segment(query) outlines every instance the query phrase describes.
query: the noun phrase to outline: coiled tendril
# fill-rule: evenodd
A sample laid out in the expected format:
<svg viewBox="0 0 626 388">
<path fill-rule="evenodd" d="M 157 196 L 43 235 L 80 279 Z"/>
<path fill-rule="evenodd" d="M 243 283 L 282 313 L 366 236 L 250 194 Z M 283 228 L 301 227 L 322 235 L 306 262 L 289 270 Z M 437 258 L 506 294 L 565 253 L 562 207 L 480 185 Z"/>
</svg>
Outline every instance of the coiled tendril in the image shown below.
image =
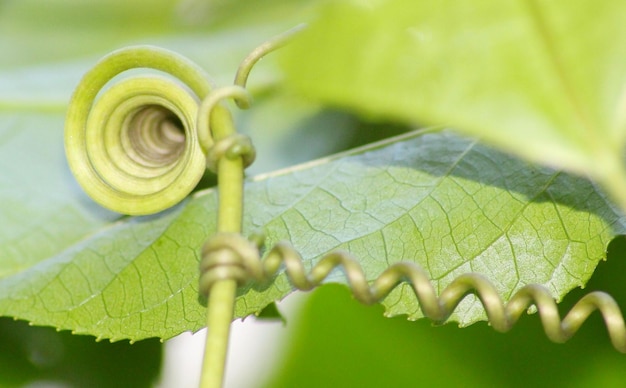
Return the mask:
<svg viewBox="0 0 626 388">
<path fill-rule="evenodd" d="M 225 109 L 219 110 L 214 106 L 219 100 L 212 97 L 214 93 L 222 98 L 204 71 L 189 60 L 175 53 L 155 47 L 141 46 L 118 50 L 103 58 L 82 79 L 71 100 L 66 120 L 65 147 L 69 165 L 77 180 L 90 197 L 107 208 L 125 214 L 151 214 L 170 207 L 186 197 L 197 184 L 207 167 L 206 155 L 215 144 L 209 129 L 210 111 L 221 116 L 221 120 L 229 120 L 230 116 Z M 104 90 L 113 78 L 126 71 L 139 68 L 147 68 L 167 73 L 168 77 L 158 74 L 125 77 Z M 240 101 L 246 100 L 245 92 L 234 93 Z M 214 155 L 208 167 L 216 165 Z M 202 108 L 202 100 L 209 100 Z"/>
<path fill-rule="evenodd" d="M 384 271 L 371 283 L 367 281 L 366 276 L 357 259 L 346 251 L 334 251 L 322 257 L 310 271 L 306 271 L 300 254 L 288 242 L 280 242 L 270 249 L 262 261 L 259 246 L 240 235 L 223 233 L 211 237 L 204 246 L 200 266 L 200 292 L 206 296 L 215 282 L 225 279 L 235 279 L 241 287 L 251 279 L 261 283 L 267 281 L 277 274 L 283 264 L 289 280 L 296 289 L 310 290 L 320 285 L 335 268 L 342 268 L 355 299 L 365 304 L 373 304 L 381 301 L 396 287 L 404 283 L 410 285 L 425 317 L 441 324 L 448 319 L 462 300 L 469 294 L 475 294 L 484 306 L 490 324 L 496 331 L 507 332 L 512 328 L 523 313 L 532 305 L 536 306 L 547 337 L 553 342 L 562 343 L 571 338 L 593 311 L 599 310 L 605 322 L 613 347 L 626 354 L 626 329 L 623 317 L 618 305 L 611 296 L 603 292 L 592 292 L 581 298 L 561 320 L 555 300 L 545 287 L 537 284 L 527 285 L 516 292 L 508 302 L 504 303 L 493 284 L 480 274 L 470 273 L 457 277 L 438 296 L 426 272 L 419 266 L 411 262 L 400 262 L 392 265 Z"/>
<path fill-rule="evenodd" d="M 248 108 L 250 99 L 245 89 L 247 78 L 254 64 L 266 54 L 284 45 L 305 26 L 300 25 L 265 42 L 246 57 L 239 67 L 233 86 L 215 90 L 212 81 L 202 69 L 186 58 L 171 51 L 149 46 L 128 47 L 114 52 L 103 58 L 82 78 L 71 99 L 66 119 L 65 146 L 68 163 L 78 182 L 89 196 L 102 205 L 119 213 L 135 215 L 155 213 L 168 208 L 182 200 L 197 184 L 207 167 L 215 172 L 220 153 L 228 151 L 245 155 L 244 164 L 249 165 L 255 157 L 250 141 L 240 135 L 216 144 L 208 126 L 213 122 L 218 125 L 232 125 L 230 113 L 216 104 L 223 98 L 233 98 L 239 107 Z M 157 70 L 168 75 L 157 74 L 128 77 L 103 90 L 115 77 L 129 70 L 141 68 Z"/>
</svg>

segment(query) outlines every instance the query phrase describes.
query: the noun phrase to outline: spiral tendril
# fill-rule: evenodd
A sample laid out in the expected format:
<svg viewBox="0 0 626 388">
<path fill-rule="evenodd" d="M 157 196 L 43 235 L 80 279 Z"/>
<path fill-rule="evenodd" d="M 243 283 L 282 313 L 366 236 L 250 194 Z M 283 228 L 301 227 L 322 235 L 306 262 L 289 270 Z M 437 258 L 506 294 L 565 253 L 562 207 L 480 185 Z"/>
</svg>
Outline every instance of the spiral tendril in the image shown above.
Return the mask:
<svg viewBox="0 0 626 388">
<path fill-rule="evenodd" d="M 255 64 L 266 55 L 284 46 L 288 43 L 298 34 L 306 28 L 307 24 L 300 24 L 276 36 L 254 49 L 241 63 L 235 76 L 234 85 L 244 88 L 246 87 L 248 76 Z M 245 108 L 246 106 L 244 101 L 236 100 L 236 104 L 241 108 Z"/>
<path fill-rule="evenodd" d="M 469 294 L 475 294 L 484 307 L 490 324 L 498 332 L 508 332 L 528 308 L 534 305 L 537 309 L 547 337 L 553 342 L 562 343 L 572 337 L 591 313 L 597 310 L 601 313 L 613 346 L 621 352 L 626 353 L 626 329 L 623 317 L 618 305 L 610 295 L 598 291 L 592 292 L 581 298 L 567 314 L 561 319 L 556 302 L 550 293 L 544 286 L 537 284 L 526 285 L 517 291 L 507 303 L 503 301 L 493 284 L 480 274 L 468 273 L 455 278 L 438 296 L 427 274 L 419 265 L 409 262 L 401 262 L 391 265 L 370 283 L 358 261 L 349 252 L 335 251 L 323 256 L 309 272 L 305 269 L 301 255 L 287 242 L 279 242 L 268 251 L 262 261 L 259 246 L 239 234 L 221 233 L 210 238 L 203 247 L 200 265 L 200 293 L 207 297 L 213 283 L 225 279 L 234 279 L 241 286 L 252 280 L 261 283 L 268 281 L 284 266 L 286 276 L 295 288 L 301 290 L 310 290 L 322 284 L 331 272 L 338 268 L 343 270 L 352 293 L 359 302 L 370 305 L 382 301 L 393 289 L 402 284 L 410 285 L 421 308 L 423 315 L 437 323 L 444 323 L 451 315 L 462 300 Z"/>
<path fill-rule="evenodd" d="M 231 158 L 242 156 L 245 167 L 254 161 L 254 151 L 250 141 L 240 135 L 217 141 L 211 127 L 223 125 L 232 126 L 230 113 L 218 103 L 225 98 L 232 98 L 241 109 L 250 106 L 251 98 L 245 87 L 251 69 L 263 56 L 283 46 L 305 26 L 300 25 L 263 43 L 249 54 L 240 64 L 232 86 L 216 89 L 206 73 L 189 59 L 170 51 L 150 46 L 134 46 L 115 51 L 101 59 L 81 80 L 70 101 L 65 128 L 65 147 L 69 167 L 79 183 L 88 195 L 103 206 L 120 213 L 134 215 L 152 214 L 168 208 L 179 202 L 194 189 L 207 168 L 215 173 L 220 155 L 227 154 Z M 165 74 L 134 75 L 120 80 L 114 79 L 130 69 L 151 69 Z"/>
<path fill-rule="evenodd" d="M 184 198 L 196 185 L 205 171 L 205 156 L 198 142 L 197 118 L 200 101 L 210 94 L 213 84 L 204 71 L 189 60 L 173 52 L 149 46 L 123 48 L 105 56 L 82 78 L 71 99 L 66 119 L 65 146 L 69 166 L 81 186 L 95 201 L 112 210 L 126 214 L 151 214 L 170 207 Z M 161 74 L 137 75 L 127 77 L 106 88 L 116 76 L 135 68 L 146 68 L 167 73 L 168 78 Z"/>
</svg>

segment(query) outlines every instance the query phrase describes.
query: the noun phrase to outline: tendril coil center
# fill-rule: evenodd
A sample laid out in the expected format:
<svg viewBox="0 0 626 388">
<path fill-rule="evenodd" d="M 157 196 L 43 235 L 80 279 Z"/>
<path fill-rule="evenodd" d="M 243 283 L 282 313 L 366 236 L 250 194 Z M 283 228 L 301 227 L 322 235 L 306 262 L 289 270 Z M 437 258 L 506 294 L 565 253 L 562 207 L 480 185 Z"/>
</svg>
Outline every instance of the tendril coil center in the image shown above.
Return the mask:
<svg viewBox="0 0 626 388">
<path fill-rule="evenodd" d="M 157 167 L 161 165 L 170 165 L 177 160 L 184 151 L 186 137 L 184 127 L 179 118 L 170 111 L 158 105 L 149 105 L 139 109 L 129 119 L 129 124 L 123 128 L 127 131 L 120 139 L 126 142 L 125 150 L 136 162 L 149 167 Z"/>
</svg>

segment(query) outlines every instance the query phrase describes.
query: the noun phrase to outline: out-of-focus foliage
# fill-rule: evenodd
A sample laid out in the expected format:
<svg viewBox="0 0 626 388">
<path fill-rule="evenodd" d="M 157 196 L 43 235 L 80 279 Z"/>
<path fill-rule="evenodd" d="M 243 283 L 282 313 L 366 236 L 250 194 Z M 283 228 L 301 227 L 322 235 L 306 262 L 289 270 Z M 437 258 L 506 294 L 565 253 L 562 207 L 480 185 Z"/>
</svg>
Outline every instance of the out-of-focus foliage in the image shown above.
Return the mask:
<svg viewBox="0 0 626 388">
<path fill-rule="evenodd" d="M 157 380 L 161 359 L 162 347 L 160 342 L 155 339 L 138 342 L 132 345 L 125 341 L 112 344 L 108 342 L 95 342 L 93 337 L 73 335 L 69 332 L 58 332 L 51 328 L 32 327 L 23 321 L 15 321 L 4 317 L 0 321 L 0 387 L 20 387 L 29 384 L 48 384 L 52 386 L 95 387 L 109 387 L 113 384 L 117 387 L 151 387 Z"/>
</svg>

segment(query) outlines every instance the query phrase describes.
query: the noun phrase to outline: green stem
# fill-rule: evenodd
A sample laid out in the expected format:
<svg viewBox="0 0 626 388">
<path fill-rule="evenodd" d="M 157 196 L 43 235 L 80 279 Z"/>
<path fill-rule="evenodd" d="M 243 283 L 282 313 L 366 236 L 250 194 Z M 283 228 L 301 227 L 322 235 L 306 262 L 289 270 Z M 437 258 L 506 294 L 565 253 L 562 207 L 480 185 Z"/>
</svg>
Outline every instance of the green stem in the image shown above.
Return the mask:
<svg viewBox="0 0 626 388">
<path fill-rule="evenodd" d="M 234 301 L 236 293 L 237 283 L 233 280 L 224 280 L 215 283 L 211 288 L 208 301 L 207 318 L 207 325 L 208 329 L 205 346 L 205 352 L 202 369 L 201 382 L 200 386 L 203 388 L 218 388 L 222 386 L 224 375 L 231 323 L 234 309 Z"/>
<path fill-rule="evenodd" d="M 266 42 L 253 51 L 240 65 L 235 80 L 235 87 L 218 90 L 206 98 L 201 105 L 198 119 L 199 141 L 205 153 L 216 143 L 225 138 L 236 133 L 230 112 L 216 102 L 225 97 L 232 97 L 241 108 L 248 108 L 250 98 L 244 90 L 249 73 L 258 60 L 268 53 L 284 45 L 306 26 L 300 25 Z M 214 283 L 209 291 L 207 314 L 207 335 L 201 380 L 201 388 L 218 388 L 222 386 L 228 346 L 230 327 L 234 314 L 234 304 L 237 287 L 236 280 L 221 280 Z M 217 233 L 241 233 L 243 210 L 243 172 L 245 167 L 243 157 L 232 158 L 225 156 L 219 160 L 217 167 L 219 203 L 217 229 Z M 211 128 L 210 133 L 201 132 L 206 128 Z"/>
<path fill-rule="evenodd" d="M 201 388 L 218 388 L 222 386 L 229 339 L 230 325 L 233 319 L 237 285 L 235 280 L 222 280 L 217 282 L 211 287 L 208 298 L 207 321 L 207 335 L 201 380 Z M 232 159 L 225 157 L 218 162 L 218 194 L 219 198 L 217 232 L 240 233 L 242 226 L 243 202 L 243 162 L 241 157 Z M 211 125 L 214 139 L 217 141 L 235 133 L 230 114 L 226 109 L 219 105 L 211 112 Z"/>
<path fill-rule="evenodd" d="M 267 54 L 280 48 L 292 41 L 294 37 L 306 28 L 307 24 L 300 24 L 280 34 L 265 42 L 253 50 L 240 64 L 234 80 L 234 85 L 245 88 L 249 74 L 256 63 Z"/>
</svg>

